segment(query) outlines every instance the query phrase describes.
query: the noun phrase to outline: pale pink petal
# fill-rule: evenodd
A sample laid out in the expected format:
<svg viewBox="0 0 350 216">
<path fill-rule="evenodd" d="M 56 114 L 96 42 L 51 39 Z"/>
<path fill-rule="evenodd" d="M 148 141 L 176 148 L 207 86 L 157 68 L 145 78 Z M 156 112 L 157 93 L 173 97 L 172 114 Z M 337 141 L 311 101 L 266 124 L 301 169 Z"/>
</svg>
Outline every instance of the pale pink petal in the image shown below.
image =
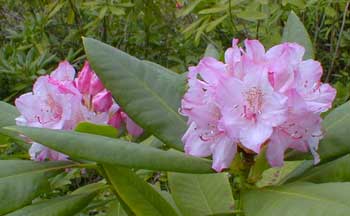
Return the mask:
<svg viewBox="0 0 350 216">
<path fill-rule="evenodd" d="M 244 42 L 246 51 L 246 55 L 251 59 L 255 61 L 263 61 L 265 57 L 265 50 L 262 44 L 257 40 L 250 40 L 246 39 Z"/>
<path fill-rule="evenodd" d="M 280 60 L 284 59 L 285 60 L 290 64 L 297 64 L 301 62 L 305 51 L 304 47 L 300 46 L 299 44 L 295 43 L 286 42 L 272 47 L 266 53 L 266 59 L 270 61 L 273 61 L 278 59 Z"/>
<path fill-rule="evenodd" d="M 198 133 L 197 127 L 195 123 L 191 123 L 191 124 L 182 138 L 182 140 L 185 145 L 184 147 L 185 153 L 193 156 L 200 157 L 206 157 L 210 155 L 211 153 L 211 148 L 210 148 L 212 143 L 208 141 L 206 141 L 201 138 L 201 134 Z"/>
<path fill-rule="evenodd" d="M 266 156 L 269 163 L 272 167 L 279 167 L 283 166 L 284 162 L 284 153 L 287 148 L 288 148 L 288 140 L 285 135 L 282 131 L 275 129 L 268 143 L 267 151 L 266 152 Z"/>
<path fill-rule="evenodd" d="M 227 49 L 225 52 L 225 63 L 232 66 L 236 63 L 240 61 L 241 57 L 241 50 L 237 47 L 238 39 L 233 39 L 232 42 L 232 47 Z"/>
<path fill-rule="evenodd" d="M 67 61 L 64 61 L 60 62 L 57 68 L 52 72 L 50 76 L 55 79 L 61 81 L 73 81 L 75 76 L 75 70 L 73 66 Z"/>
<path fill-rule="evenodd" d="M 298 69 L 297 77 L 298 81 L 297 84 L 297 88 L 301 88 L 307 90 L 315 88 L 315 85 L 319 85 L 318 84 L 321 78 L 323 71 L 320 63 L 316 61 L 312 60 L 308 60 L 300 63 Z"/>
<path fill-rule="evenodd" d="M 220 78 L 221 77 L 225 74 L 226 68 L 225 64 L 219 61 L 214 58 L 210 57 L 204 57 L 195 68 L 195 69 L 200 75 L 204 81 L 210 84 L 216 84 Z"/>
<path fill-rule="evenodd" d="M 126 128 L 129 134 L 135 137 L 136 137 L 140 136 L 143 132 L 143 129 L 134 122 L 130 117 L 126 116 L 125 119 Z"/>
<path fill-rule="evenodd" d="M 243 103 L 243 96 L 241 92 L 243 88 L 243 84 L 244 85 L 242 81 L 233 77 L 231 77 L 220 81 L 217 88 L 216 95 L 216 100 L 219 105 L 224 106 L 235 107 L 235 106 Z"/>
<path fill-rule="evenodd" d="M 261 114 L 258 118 L 262 121 L 266 123 L 266 124 L 274 127 L 279 125 L 283 123 L 286 120 L 287 116 L 287 102 L 288 98 L 285 96 L 275 92 L 273 93 L 265 96 L 264 99 L 265 101 L 262 109 Z"/>
<path fill-rule="evenodd" d="M 216 172 L 220 172 L 227 168 L 229 168 L 235 155 L 237 151 L 237 144 L 227 137 L 223 135 L 216 140 L 215 145 L 214 143 L 212 147 L 213 149 L 213 162 L 212 167 Z"/>
<path fill-rule="evenodd" d="M 320 113 L 324 112 L 328 110 L 332 107 L 332 103 L 335 98 L 336 94 L 336 90 L 328 84 L 321 84 L 321 86 L 311 94 L 308 95 L 305 99 L 309 110 L 316 113 Z"/>
<path fill-rule="evenodd" d="M 240 139 L 243 146 L 257 153 L 260 153 L 261 147 L 261 146 L 271 135 L 273 131 L 272 127 L 264 124 L 262 123 L 256 123 L 258 124 L 253 124 L 241 129 L 240 135 Z"/>
</svg>

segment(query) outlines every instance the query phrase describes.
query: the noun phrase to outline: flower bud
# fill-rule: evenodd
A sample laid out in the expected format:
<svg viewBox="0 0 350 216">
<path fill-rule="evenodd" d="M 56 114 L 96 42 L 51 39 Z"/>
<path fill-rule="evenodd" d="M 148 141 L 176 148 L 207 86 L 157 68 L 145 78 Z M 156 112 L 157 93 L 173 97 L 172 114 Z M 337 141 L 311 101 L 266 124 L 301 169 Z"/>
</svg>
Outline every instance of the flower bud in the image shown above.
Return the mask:
<svg viewBox="0 0 350 216">
<path fill-rule="evenodd" d="M 99 112 L 105 112 L 109 110 L 113 103 L 113 101 L 112 96 L 110 92 L 106 90 L 100 92 L 93 97 L 92 102 L 93 107 L 94 111 Z"/>
<path fill-rule="evenodd" d="M 80 71 L 76 80 L 76 85 L 78 89 L 82 94 L 86 94 L 89 93 L 91 80 L 93 76 L 93 72 L 88 62 L 86 60 L 84 64 L 84 65 L 81 71 Z"/>
</svg>

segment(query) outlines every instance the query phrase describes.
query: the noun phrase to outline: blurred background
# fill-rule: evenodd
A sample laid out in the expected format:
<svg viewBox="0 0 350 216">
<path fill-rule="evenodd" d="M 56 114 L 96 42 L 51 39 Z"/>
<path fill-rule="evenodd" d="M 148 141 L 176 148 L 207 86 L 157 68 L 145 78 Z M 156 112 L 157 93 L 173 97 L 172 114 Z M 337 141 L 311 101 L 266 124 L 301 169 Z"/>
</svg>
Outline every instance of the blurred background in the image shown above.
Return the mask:
<svg viewBox="0 0 350 216">
<path fill-rule="evenodd" d="M 95 38 L 129 53 L 139 58 L 153 61 L 180 73 L 186 72 L 188 66 L 196 64 L 203 54 L 208 44 L 215 46 L 222 58 L 224 49 L 230 46 L 233 37 L 238 38 L 242 41 L 246 38 L 259 39 L 268 48 L 280 42 L 283 29 L 291 9 L 298 15 L 308 31 L 313 44 L 317 60 L 322 63 L 324 70 L 324 80 L 332 83 L 338 90 L 336 104 L 341 104 L 349 99 L 350 87 L 349 77 L 350 65 L 350 34 L 349 1 L 335 0 L 181 0 L 79 0 L 0 0 L 0 99 L 11 103 L 19 95 L 30 90 L 34 81 L 38 76 L 48 73 L 54 69 L 59 61 L 66 59 L 79 68 L 85 59 L 81 37 L 86 36 Z"/>
</svg>

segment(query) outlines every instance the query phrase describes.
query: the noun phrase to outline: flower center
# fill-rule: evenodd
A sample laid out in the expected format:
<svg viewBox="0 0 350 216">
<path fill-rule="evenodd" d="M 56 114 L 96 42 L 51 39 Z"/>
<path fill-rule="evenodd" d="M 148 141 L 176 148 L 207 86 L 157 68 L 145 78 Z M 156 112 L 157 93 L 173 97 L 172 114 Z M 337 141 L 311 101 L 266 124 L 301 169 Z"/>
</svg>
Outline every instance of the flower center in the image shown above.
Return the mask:
<svg viewBox="0 0 350 216">
<path fill-rule="evenodd" d="M 258 113 L 260 115 L 263 102 L 263 94 L 262 90 L 257 87 L 253 87 L 248 90 L 249 91 L 244 92 L 244 96 L 246 101 L 246 105 L 244 105 L 244 115 L 247 119 L 256 121 L 255 120 Z"/>
</svg>

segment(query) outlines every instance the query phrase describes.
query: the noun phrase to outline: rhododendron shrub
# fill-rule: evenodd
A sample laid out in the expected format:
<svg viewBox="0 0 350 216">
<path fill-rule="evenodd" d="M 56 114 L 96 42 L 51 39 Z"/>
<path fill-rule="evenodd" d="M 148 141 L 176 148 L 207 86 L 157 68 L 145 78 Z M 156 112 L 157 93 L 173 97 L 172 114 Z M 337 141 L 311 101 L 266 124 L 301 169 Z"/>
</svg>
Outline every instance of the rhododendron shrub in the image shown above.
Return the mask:
<svg viewBox="0 0 350 216">
<path fill-rule="evenodd" d="M 261 43 L 256 40 L 244 40 L 245 50 L 237 45 L 238 40 L 234 39 L 231 47 L 225 51 L 225 63 L 210 57 L 206 57 L 201 60 L 198 65 L 189 68 L 188 79 L 188 89 L 182 101 L 181 113 L 188 118 L 189 127 L 183 138 L 186 153 L 194 156 L 205 157 L 212 155 L 213 159 L 213 168 L 219 172 L 229 167 L 236 153 L 238 148 L 249 153 L 259 154 L 264 145 L 267 149 L 267 158 L 271 166 L 283 166 L 284 151 L 289 148 L 304 152 L 309 150 L 314 157 L 315 164 L 319 162 L 319 157 L 317 153 L 318 144 L 323 135 L 321 124 L 322 120 L 320 114 L 330 109 L 337 91 L 329 85 L 321 82 L 322 68 L 320 63 L 314 60 L 303 60 L 304 48 L 296 43 L 284 43 L 275 46 L 266 51 Z"/>
<path fill-rule="evenodd" d="M 73 130 L 81 122 L 89 122 L 101 125 L 110 125 L 119 129 L 125 124 L 128 132 L 132 135 L 137 137 L 142 134 L 143 130 L 128 117 L 114 100 L 110 91 L 105 88 L 102 82 L 91 68 L 87 60 L 82 69 L 77 76 L 74 67 L 66 61 L 62 61 L 54 71 L 49 75 L 42 76 L 38 78 L 33 87 L 33 91 L 25 94 L 16 99 L 15 104 L 21 115 L 16 120 L 17 125 L 64 130 Z M 29 153 L 32 160 L 37 160 L 41 161 L 46 159 L 57 160 L 66 160 L 68 156 L 50 149 L 38 143 L 34 142 L 29 150 Z"/>
<path fill-rule="evenodd" d="M 62 61 L 54 71 L 37 79 L 31 92 L 18 96 L 14 106 L 0 101 L 0 150 L 11 143 L 25 152 L 31 143 L 28 156 L 33 160 L 0 160 L 0 215 L 150 215 L 183 216 L 226 215 L 267 216 L 293 215 L 300 216 L 349 216 L 350 172 L 350 102 L 331 108 L 336 92 L 331 85 L 322 82 L 322 64 L 313 59 L 312 45 L 306 31 L 295 14 L 291 13 L 283 37 L 285 41 L 266 50 L 259 40 L 234 40 L 227 50 L 214 50 L 214 45 L 208 45 L 207 52 L 196 65 L 190 66 L 187 73 L 179 74 L 154 63 L 136 58 L 116 48 L 90 38 L 83 38 L 87 61 L 79 73 L 66 61 Z M 73 177 L 77 184 L 67 184 L 77 172 L 88 178 Z M 66 190 L 78 187 L 74 192 Z M 221 57 L 213 55 L 220 52 Z"/>
</svg>

